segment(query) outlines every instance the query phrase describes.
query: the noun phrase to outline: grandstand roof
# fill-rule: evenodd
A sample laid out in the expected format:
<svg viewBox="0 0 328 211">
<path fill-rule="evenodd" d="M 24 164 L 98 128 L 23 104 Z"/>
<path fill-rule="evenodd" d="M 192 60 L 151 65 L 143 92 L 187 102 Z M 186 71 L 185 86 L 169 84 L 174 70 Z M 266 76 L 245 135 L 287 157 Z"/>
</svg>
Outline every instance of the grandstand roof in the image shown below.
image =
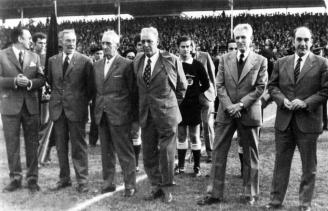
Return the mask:
<svg viewBox="0 0 328 211">
<path fill-rule="evenodd" d="M 136 16 L 172 15 L 177 15 L 184 11 L 205 11 L 226 10 L 230 9 L 228 2 L 230 0 L 121 0 L 121 13 Z M 58 16 L 98 15 L 105 15 L 116 14 L 117 9 L 115 6 L 115 0 L 57 0 Z M 20 18 L 20 8 L 23 8 L 23 14 L 25 18 L 42 17 L 50 16 L 50 12 L 52 5 L 52 0 L 0 0 L 0 18 L 4 19 L 15 18 Z M 325 6 L 324 0 L 234 0 L 234 9 L 256 9 L 279 8 L 312 7 L 320 7 Z"/>
</svg>

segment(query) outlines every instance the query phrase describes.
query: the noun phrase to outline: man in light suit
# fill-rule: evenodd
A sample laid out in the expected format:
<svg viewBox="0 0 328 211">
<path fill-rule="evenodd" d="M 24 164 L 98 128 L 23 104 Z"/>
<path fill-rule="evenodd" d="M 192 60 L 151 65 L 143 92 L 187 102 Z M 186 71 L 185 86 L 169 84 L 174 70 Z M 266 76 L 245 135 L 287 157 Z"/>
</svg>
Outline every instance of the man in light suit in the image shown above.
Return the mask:
<svg viewBox="0 0 328 211">
<path fill-rule="evenodd" d="M 131 61 L 120 56 L 117 51 L 119 44 L 119 36 L 113 31 L 107 31 L 103 33 L 102 42 L 102 46 L 105 57 L 94 64 L 95 80 L 96 92 L 97 90 L 95 105 L 95 121 L 99 128 L 99 133 L 101 145 L 101 150 L 103 173 L 104 184 L 102 188 L 102 193 L 115 191 L 115 182 L 116 152 L 122 169 L 125 186 L 124 197 L 132 197 L 135 193 L 136 180 L 135 159 L 133 145 L 130 139 L 130 135 L 131 125 L 133 118 L 137 117 L 137 88 Z"/>
<path fill-rule="evenodd" d="M 202 63 L 205 69 L 210 83 L 210 87 L 206 91 L 200 95 L 200 102 L 202 106 L 201 112 L 201 116 L 204 134 L 205 145 L 207 154 L 207 162 L 212 162 L 212 153 L 214 137 L 214 102 L 216 97 L 215 76 L 215 67 L 210 55 L 206 52 L 200 51 L 196 51 L 196 43 L 192 42 L 194 50 L 194 59 Z"/>
<path fill-rule="evenodd" d="M 21 187 L 22 173 L 20 158 L 20 128 L 22 124 L 26 151 L 27 179 L 27 187 L 32 192 L 39 191 L 39 187 L 37 183 L 38 177 L 38 162 L 37 157 L 38 141 L 39 119 L 39 108 L 38 89 L 43 86 L 45 81 L 41 67 L 40 60 L 38 55 L 29 51 L 32 41 L 30 32 L 25 28 L 15 28 L 12 32 L 12 41 L 15 43 L 10 47 L 0 52 L 0 111 L 2 116 L 3 128 L 6 146 L 9 170 L 10 182 L 4 189 L 5 192 L 10 192 L 16 190 Z"/>
<path fill-rule="evenodd" d="M 260 98 L 266 87 L 267 81 L 267 60 L 263 57 L 251 51 L 250 47 L 252 42 L 252 27 L 248 24 L 238 24 L 234 29 L 234 37 L 237 43 L 238 51 L 234 51 L 223 55 L 220 61 L 218 74 L 216 80 L 218 95 L 220 102 L 216 119 L 215 138 L 213 152 L 213 162 L 211 170 L 211 175 L 210 184 L 208 188 L 209 194 L 197 203 L 200 205 L 207 205 L 215 203 L 220 203 L 223 199 L 223 195 L 226 165 L 228 152 L 231 144 L 231 140 L 235 131 L 238 129 L 241 137 L 241 144 L 244 150 L 243 162 L 244 166 L 243 173 L 243 184 L 244 188 L 245 202 L 250 205 L 254 205 L 259 193 L 259 156 L 258 152 L 259 130 L 261 123 L 261 107 Z"/>
<path fill-rule="evenodd" d="M 72 159 L 78 184 L 77 189 L 78 192 L 88 192 L 87 184 L 88 180 L 88 168 L 87 145 L 85 139 L 85 127 L 88 116 L 88 104 L 93 94 L 94 87 L 94 83 L 92 65 L 91 59 L 75 51 L 76 45 L 76 35 L 74 30 L 64 30 L 63 35 L 63 52 L 54 56 L 49 59 L 48 70 L 48 82 L 51 87 L 52 92 L 49 104 L 50 118 L 54 123 L 54 130 L 60 169 L 60 180 L 53 189 L 58 190 L 66 187 L 71 186 L 70 171 L 68 157 L 68 141 L 71 140 L 71 151 Z"/>
<path fill-rule="evenodd" d="M 311 201 L 313 196 L 315 181 L 317 161 L 316 154 L 317 140 L 322 130 L 322 103 L 326 101 L 328 96 L 328 61 L 325 59 L 310 52 L 312 41 L 312 32 L 306 27 L 300 27 L 295 30 L 295 38 L 294 42 L 295 48 L 295 54 L 278 60 L 274 66 L 273 72 L 269 84 L 269 92 L 277 105 L 277 109 L 275 125 L 276 158 L 270 197 L 270 203 L 265 207 L 276 209 L 282 207 L 288 185 L 291 163 L 296 145 L 300 153 L 302 164 L 302 174 L 299 194 L 300 206 L 300 210 L 311 210 Z"/>
<path fill-rule="evenodd" d="M 159 198 L 168 203 L 172 202 L 171 187 L 175 184 L 173 180 L 174 174 L 174 159 L 176 147 L 177 124 L 181 121 L 181 115 L 179 109 L 179 104 L 182 100 L 185 94 L 187 87 L 187 82 L 183 70 L 181 62 L 173 55 L 167 52 L 161 52 L 157 47 L 159 43 L 158 36 L 158 32 L 156 28 L 151 27 L 141 29 L 141 40 L 144 52 L 138 53 L 134 61 L 134 70 L 137 77 L 137 82 L 139 89 L 139 119 L 142 132 L 141 132 L 144 166 L 153 189 L 151 195 L 146 199 L 153 200 Z"/>
</svg>

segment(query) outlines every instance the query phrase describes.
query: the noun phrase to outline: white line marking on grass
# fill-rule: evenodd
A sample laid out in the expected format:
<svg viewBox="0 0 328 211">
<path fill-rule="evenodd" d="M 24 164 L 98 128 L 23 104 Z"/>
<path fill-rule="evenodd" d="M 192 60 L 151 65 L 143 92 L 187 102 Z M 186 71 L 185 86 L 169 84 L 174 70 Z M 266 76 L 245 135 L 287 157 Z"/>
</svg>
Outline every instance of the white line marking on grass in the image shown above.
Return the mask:
<svg viewBox="0 0 328 211">
<path fill-rule="evenodd" d="M 68 211 L 79 211 L 85 209 L 95 203 L 99 201 L 109 197 L 120 191 L 124 190 L 124 185 L 121 185 L 116 188 L 116 191 L 103 194 L 96 196 L 90 199 L 83 202 L 72 208 L 68 209 Z M 148 175 L 144 174 L 138 177 L 137 177 L 136 181 L 137 183 L 146 179 Z"/>
</svg>

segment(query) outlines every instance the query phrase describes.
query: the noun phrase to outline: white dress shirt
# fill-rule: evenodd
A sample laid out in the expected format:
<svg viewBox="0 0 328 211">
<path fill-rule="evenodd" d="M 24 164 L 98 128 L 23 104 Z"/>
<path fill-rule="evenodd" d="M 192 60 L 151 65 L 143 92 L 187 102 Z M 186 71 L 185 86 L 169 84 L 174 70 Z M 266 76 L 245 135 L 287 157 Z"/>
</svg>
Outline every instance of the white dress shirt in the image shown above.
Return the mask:
<svg viewBox="0 0 328 211">
<path fill-rule="evenodd" d="M 248 50 L 243 53 L 244 54 L 243 61 L 244 62 L 245 62 L 250 52 L 249 48 Z M 237 54 L 237 61 L 239 62 L 240 57 L 241 53 L 238 49 Z"/>
<path fill-rule="evenodd" d="M 114 56 L 110 59 L 108 59 L 106 58 L 105 60 L 104 73 L 105 78 L 112 64 L 114 59 L 115 59 L 116 55 Z"/>
<path fill-rule="evenodd" d="M 156 63 L 159 57 L 159 51 L 157 51 L 153 56 L 149 57 L 145 56 L 144 66 L 143 69 L 143 73 L 147 64 L 149 58 L 151 61 L 151 74 L 152 74 Z"/>
<path fill-rule="evenodd" d="M 305 63 L 305 61 L 307 58 L 309 54 L 309 52 L 307 53 L 301 57 L 302 59 L 302 61 L 300 63 L 300 73 Z M 296 54 L 295 55 L 294 66 L 294 70 L 297 64 L 297 62 L 300 57 Z"/>
</svg>

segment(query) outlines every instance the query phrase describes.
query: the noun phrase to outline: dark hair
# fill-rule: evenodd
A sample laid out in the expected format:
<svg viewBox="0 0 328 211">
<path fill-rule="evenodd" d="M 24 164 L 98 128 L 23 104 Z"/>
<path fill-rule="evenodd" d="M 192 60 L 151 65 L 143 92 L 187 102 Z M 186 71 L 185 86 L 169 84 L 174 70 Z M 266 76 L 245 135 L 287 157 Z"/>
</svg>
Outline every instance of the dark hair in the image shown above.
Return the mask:
<svg viewBox="0 0 328 211">
<path fill-rule="evenodd" d="M 270 39 L 266 39 L 265 42 L 268 42 L 268 47 L 269 45 L 270 49 L 273 49 L 274 45 L 272 40 Z"/>
<path fill-rule="evenodd" d="M 135 36 L 134 39 L 134 45 L 137 46 L 137 43 L 141 41 L 141 39 L 140 34 L 139 34 Z"/>
<path fill-rule="evenodd" d="M 90 49 L 90 53 L 93 54 L 94 54 L 98 51 L 103 50 L 101 46 L 95 45 L 96 46 L 92 46 Z"/>
<path fill-rule="evenodd" d="M 236 41 L 232 39 L 231 39 L 229 40 L 228 40 L 227 45 L 227 47 L 229 43 L 236 43 Z"/>
<path fill-rule="evenodd" d="M 23 35 L 23 30 L 28 30 L 27 28 L 23 27 L 17 27 L 13 29 L 11 33 L 11 39 L 12 43 L 18 43 L 18 37 Z"/>
<path fill-rule="evenodd" d="M 131 49 L 128 50 L 123 53 L 123 57 L 126 57 L 128 53 L 133 52 L 136 56 L 137 52 L 135 50 Z"/>
<path fill-rule="evenodd" d="M 179 47 L 182 41 L 183 42 L 191 41 L 191 38 L 188 36 L 182 36 L 183 37 L 179 37 L 177 40 L 177 46 Z"/>
<path fill-rule="evenodd" d="M 33 34 L 32 39 L 34 43 L 36 43 L 38 39 L 46 39 L 47 38 L 46 34 L 45 34 L 41 32 L 36 32 L 38 33 Z"/>
</svg>

